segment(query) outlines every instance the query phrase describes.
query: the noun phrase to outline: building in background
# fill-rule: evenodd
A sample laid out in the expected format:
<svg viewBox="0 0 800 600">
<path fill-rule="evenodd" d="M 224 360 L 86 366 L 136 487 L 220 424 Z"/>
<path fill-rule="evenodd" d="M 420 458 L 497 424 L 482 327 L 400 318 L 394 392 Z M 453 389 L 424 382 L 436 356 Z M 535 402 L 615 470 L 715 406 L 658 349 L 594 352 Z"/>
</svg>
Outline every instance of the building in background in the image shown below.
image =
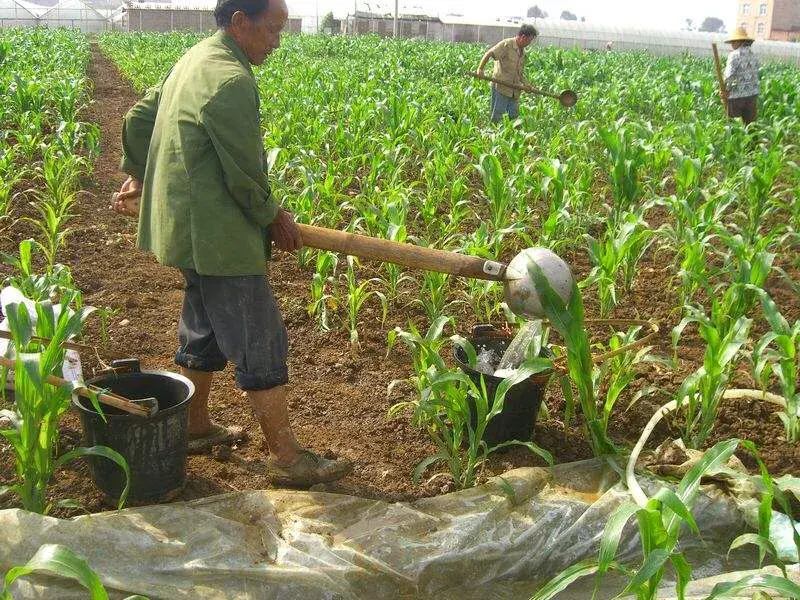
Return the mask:
<svg viewBox="0 0 800 600">
<path fill-rule="evenodd" d="M 178 2 L 163 1 L 159 2 L 139 2 L 128 0 L 116 10 L 111 19 L 113 29 L 125 31 L 154 31 L 158 32 L 181 31 L 208 32 L 217 28 L 213 13 L 217 0 L 182 0 Z M 285 32 L 300 33 L 302 24 L 301 19 L 296 17 L 290 17 L 285 28 Z"/>
<path fill-rule="evenodd" d="M 800 41 L 800 0 L 737 0 L 736 28 L 743 27 L 748 34 L 759 40 L 788 41 Z"/>
</svg>

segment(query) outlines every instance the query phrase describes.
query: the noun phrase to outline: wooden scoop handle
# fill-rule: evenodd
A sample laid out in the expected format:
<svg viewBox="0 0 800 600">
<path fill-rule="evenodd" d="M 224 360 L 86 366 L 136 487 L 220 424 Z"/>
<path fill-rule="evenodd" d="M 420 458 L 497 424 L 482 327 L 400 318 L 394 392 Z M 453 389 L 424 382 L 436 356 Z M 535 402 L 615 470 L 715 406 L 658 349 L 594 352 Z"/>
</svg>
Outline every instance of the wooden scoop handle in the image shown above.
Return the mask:
<svg viewBox="0 0 800 600">
<path fill-rule="evenodd" d="M 502 263 L 472 256 L 420 246 L 302 224 L 297 224 L 300 229 L 304 246 L 351 255 L 361 258 L 391 263 L 409 267 L 473 278 L 496 281 L 505 281 L 506 265 Z"/>
</svg>

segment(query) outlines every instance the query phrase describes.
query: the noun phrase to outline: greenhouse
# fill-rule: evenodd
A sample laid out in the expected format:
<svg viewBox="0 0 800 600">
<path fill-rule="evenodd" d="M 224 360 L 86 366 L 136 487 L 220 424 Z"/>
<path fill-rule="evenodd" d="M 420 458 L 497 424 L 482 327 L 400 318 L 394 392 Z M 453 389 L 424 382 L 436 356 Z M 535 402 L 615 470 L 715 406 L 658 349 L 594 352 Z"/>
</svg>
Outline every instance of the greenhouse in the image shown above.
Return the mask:
<svg viewBox="0 0 800 600">
<path fill-rule="evenodd" d="M 36 25 L 38 16 L 47 8 L 28 3 L 23 0 L 0 0 L 0 28 L 9 27 L 22 27 Z"/>
</svg>

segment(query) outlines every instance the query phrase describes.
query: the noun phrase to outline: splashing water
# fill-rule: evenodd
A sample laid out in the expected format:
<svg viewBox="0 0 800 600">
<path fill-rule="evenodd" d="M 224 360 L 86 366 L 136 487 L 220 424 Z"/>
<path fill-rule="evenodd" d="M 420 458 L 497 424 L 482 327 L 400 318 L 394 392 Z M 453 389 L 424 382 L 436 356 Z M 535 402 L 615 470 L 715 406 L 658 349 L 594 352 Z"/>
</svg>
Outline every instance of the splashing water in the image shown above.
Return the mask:
<svg viewBox="0 0 800 600">
<path fill-rule="evenodd" d="M 526 321 L 498 361 L 496 353 L 488 349 L 482 349 L 478 353 L 474 369 L 481 373 L 502 378 L 506 378 L 513 374 L 527 358 L 538 356 L 541 349 L 542 321 L 538 320 Z"/>
</svg>

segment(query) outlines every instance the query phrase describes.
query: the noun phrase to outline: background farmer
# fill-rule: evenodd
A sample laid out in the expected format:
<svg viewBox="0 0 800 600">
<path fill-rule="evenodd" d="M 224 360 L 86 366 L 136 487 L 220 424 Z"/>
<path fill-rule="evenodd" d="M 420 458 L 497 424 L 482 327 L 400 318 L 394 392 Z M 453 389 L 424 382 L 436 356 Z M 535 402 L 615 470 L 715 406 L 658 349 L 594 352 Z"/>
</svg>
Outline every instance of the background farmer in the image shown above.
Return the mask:
<svg viewBox="0 0 800 600">
<path fill-rule="evenodd" d="M 743 28 L 739 28 L 734 36 L 725 41 L 733 46 L 733 50 L 728 56 L 724 73 L 724 78 L 728 99 L 728 116 L 732 118 L 741 117 L 745 125 L 753 122 L 757 116 L 757 104 L 759 91 L 759 62 L 751 47 L 754 41 Z"/>
<path fill-rule="evenodd" d="M 523 25 L 515 37 L 502 40 L 486 52 L 482 58 L 476 71 L 479 75 L 483 75 L 486 64 L 490 58 L 495 60 L 492 78 L 516 85 L 526 85 L 524 78 L 524 67 L 526 59 L 524 50 L 538 35 L 537 29 L 530 25 Z M 519 100 L 521 92 L 506 85 L 492 84 L 491 105 L 491 122 L 498 122 L 505 113 L 512 119 L 517 118 L 519 113 Z"/>
<path fill-rule="evenodd" d="M 265 273 L 271 245 L 290 252 L 303 244 L 292 214 L 280 208 L 271 195 L 265 171 L 258 89 L 250 65 L 260 65 L 278 45 L 288 14 L 284 0 L 220 0 L 214 13 L 220 31 L 188 50 L 162 82 L 130 110 L 124 119 L 122 170 L 130 175 L 115 200 L 114 209 L 125 214 L 139 214 L 138 246 L 155 254 L 160 263 L 179 268 L 187 282 L 178 332 L 180 346 L 174 360 L 196 387 L 189 418 L 190 450 L 198 451 L 242 437 L 242 428 L 220 426 L 209 419 L 208 400 L 213 372 L 223 370 L 228 360 L 236 365 L 236 384 L 245 392 L 269 447 L 268 472 L 278 483 L 301 486 L 338 479 L 351 470 L 348 461 L 325 459 L 299 446 L 290 426 L 287 407 L 287 334 Z"/>
</svg>

